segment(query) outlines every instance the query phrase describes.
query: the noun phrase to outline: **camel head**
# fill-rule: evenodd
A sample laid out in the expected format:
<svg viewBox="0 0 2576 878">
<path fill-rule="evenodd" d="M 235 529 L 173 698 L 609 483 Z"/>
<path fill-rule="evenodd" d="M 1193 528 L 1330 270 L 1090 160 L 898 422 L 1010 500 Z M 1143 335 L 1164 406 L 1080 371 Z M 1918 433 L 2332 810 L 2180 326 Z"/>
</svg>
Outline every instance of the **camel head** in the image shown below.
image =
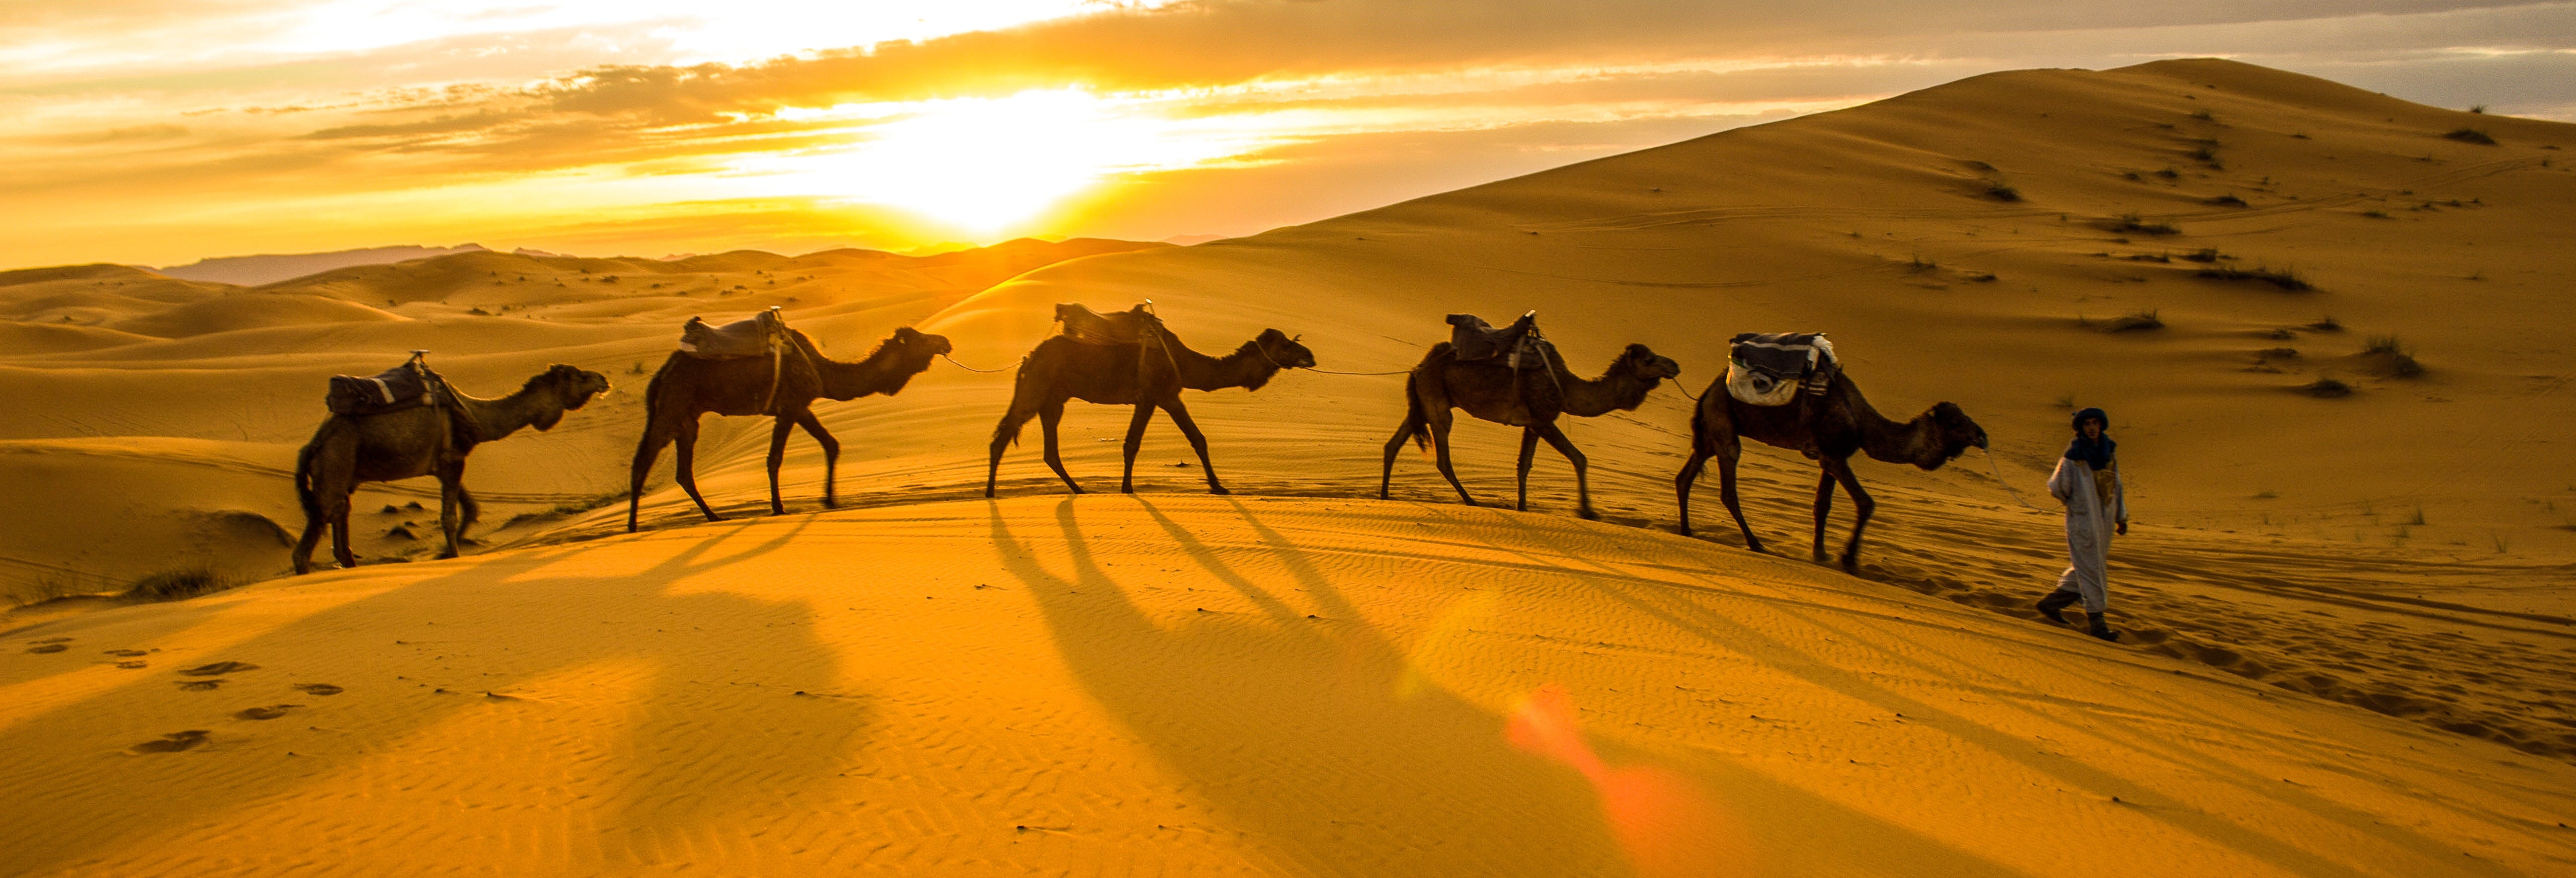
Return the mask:
<svg viewBox="0 0 2576 878">
<path fill-rule="evenodd" d="M 1987 433 L 1957 405 L 1945 401 L 1937 404 L 1925 415 L 1932 423 L 1939 437 L 1938 457 L 1915 461 L 1923 470 L 1934 470 L 1963 454 L 1970 447 L 1982 449 L 1989 447 Z"/>
<path fill-rule="evenodd" d="M 1253 342 L 1269 361 L 1283 368 L 1313 368 L 1316 364 L 1312 351 L 1300 342 L 1301 337 L 1291 337 L 1276 329 L 1265 329 Z"/>
<path fill-rule="evenodd" d="M 1662 380 L 1677 378 L 1681 371 L 1679 364 L 1670 358 L 1658 355 L 1645 345 L 1632 343 L 1626 347 L 1616 368 L 1651 385 Z"/>
<path fill-rule="evenodd" d="M 900 352 L 907 362 L 920 361 L 926 367 L 929 359 L 953 353 L 953 348 L 948 338 L 942 335 L 923 333 L 908 326 L 898 328 L 886 342 L 889 350 Z"/>
<path fill-rule="evenodd" d="M 553 393 L 561 409 L 544 411 L 530 423 L 541 431 L 549 430 L 560 421 L 563 411 L 581 409 L 593 396 L 609 391 L 610 384 L 604 375 L 565 364 L 554 364 L 547 371 L 530 379 L 523 388 L 523 392 L 543 390 Z"/>
</svg>

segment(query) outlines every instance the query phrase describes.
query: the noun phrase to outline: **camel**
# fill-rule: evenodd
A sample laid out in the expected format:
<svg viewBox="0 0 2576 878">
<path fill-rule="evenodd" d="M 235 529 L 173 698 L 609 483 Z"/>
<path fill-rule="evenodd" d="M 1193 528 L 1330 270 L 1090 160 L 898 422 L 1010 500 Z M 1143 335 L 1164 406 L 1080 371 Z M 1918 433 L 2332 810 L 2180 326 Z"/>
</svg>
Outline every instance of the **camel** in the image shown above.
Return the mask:
<svg viewBox="0 0 2576 878">
<path fill-rule="evenodd" d="M 1211 494 L 1229 494 L 1213 469 L 1206 440 L 1181 401 L 1180 391 L 1239 388 L 1257 392 L 1281 369 L 1314 367 L 1313 353 L 1296 339 L 1276 329 L 1267 329 L 1226 356 L 1212 357 L 1190 350 L 1168 331 L 1160 328 L 1162 345 L 1091 343 L 1060 334 L 1042 341 L 1021 361 L 1011 403 L 992 434 L 985 497 L 994 497 L 999 464 L 1006 448 L 1016 443 L 1022 427 L 1033 416 L 1041 420 L 1045 462 L 1076 495 L 1086 492 L 1067 472 L 1060 457 L 1058 428 L 1066 401 L 1074 398 L 1097 404 L 1136 406 L 1123 444 L 1124 462 L 1120 493 L 1132 493 L 1133 470 L 1145 430 L 1157 408 L 1167 413 L 1197 454 Z"/>
<path fill-rule="evenodd" d="M 1933 471 L 1973 447 L 1982 449 L 1988 446 L 1987 434 L 1955 404 L 1942 402 L 1902 424 L 1882 417 L 1871 407 L 1847 373 L 1836 372 L 1824 396 L 1778 406 L 1753 406 L 1734 399 L 1727 391 L 1722 374 L 1699 401 L 1693 420 L 1693 452 L 1675 480 L 1680 507 L 1679 534 L 1692 535 L 1688 507 L 1692 488 L 1710 456 L 1718 458 L 1722 500 L 1740 527 L 1750 551 L 1763 552 L 1762 544 L 1749 527 L 1740 506 L 1735 477 L 1743 437 L 1803 453 L 1819 462 L 1822 473 L 1815 497 L 1813 557 L 1820 563 L 1827 558 L 1826 531 L 1836 483 L 1851 495 L 1857 517 L 1840 563 L 1844 571 L 1855 571 L 1864 531 L 1876 504 L 1859 483 L 1848 461 L 1855 451 L 1884 462 L 1912 464 Z"/>
<path fill-rule="evenodd" d="M 326 524 L 333 530 L 333 556 L 343 569 L 357 566 L 349 544 L 350 495 L 359 484 L 435 475 L 441 484 L 441 530 L 446 541 L 440 559 L 457 557 L 465 533 L 479 518 L 479 506 L 461 483 L 466 458 L 477 445 L 500 439 L 530 425 L 543 432 L 556 426 L 566 411 L 578 409 L 610 386 L 604 375 L 558 363 L 526 381 L 520 390 L 504 398 L 488 400 L 453 394 L 465 417 L 460 419 L 443 406 L 425 406 L 371 415 L 335 415 L 324 422 L 298 456 L 295 487 L 308 521 L 291 558 L 297 575 L 310 572 L 310 557 Z"/>
<path fill-rule="evenodd" d="M 895 395 L 936 358 L 953 350 L 948 338 L 901 327 L 861 360 L 843 363 L 823 356 L 804 332 L 788 329 L 796 349 L 778 375 L 772 376 L 772 361 L 762 358 L 711 360 L 673 351 L 651 380 L 646 391 L 647 423 L 631 465 L 628 532 L 636 532 L 644 484 L 662 449 L 676 441 L 675 479 L 709 522 L 723 520 L 704 499 L 694 481 L 694 447 L 702 414 L 731 416 L 774 415 L 774 423 L 766 462 L 772 515 L 785 514 L 778 478 L 791 429 L 801 426 L 824 450 L 826 476 L 822 505 L 836 509 L 836 468 L 839 444 L 810 409 L 816 398 L 846 401 L 874 394 Z"/>
<path fill-rule="evenodd" d="M 1678 364 L 1640 344 L 1629 344 L 1598 379 L 1586 380 L 1572 374 L 1552 354 L 1545 356 L 1545 373 L 1519 376 L 1516 396 L 1514 369 L 1498 361 L 1458 361 L 1450 342 L 1436 344 L 1406 380 L 1407 416 L 1384 450 L 1380 499 L 1389 497 L 1393 463 L 1407 440 L 1433 447 L 1435 465 L 1468 506 L 1478 505 L 1453 472 L 1448 437 L 1453 422 L 1452 407 L 1464 410 L 1478 419 L 1523 427 L 1517 473 L 1519 510 L 1527 509 L 1527 479 L 1537 443 L 1543 439 L 1573 464 L 1578 486 L 1578 516 L 1588 520 L 1599 519 L 1588 500 L 1588 460 L 1554 423 L 1561 414 L 1589 417 L 1636 409 L 1662 380 L 1680 375 Z"/>
</svg>

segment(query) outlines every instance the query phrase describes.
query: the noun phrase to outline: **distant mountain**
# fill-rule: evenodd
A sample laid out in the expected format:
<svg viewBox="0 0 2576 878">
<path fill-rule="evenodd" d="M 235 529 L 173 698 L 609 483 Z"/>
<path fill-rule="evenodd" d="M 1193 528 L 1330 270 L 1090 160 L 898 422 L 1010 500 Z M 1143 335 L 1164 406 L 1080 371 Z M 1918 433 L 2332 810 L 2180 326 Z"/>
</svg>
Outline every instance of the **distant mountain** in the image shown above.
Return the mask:
<svg viewBox="0 0 2576 878">
<path fill-rule="evenodd" d="M 161 274 L 180 279 L 259 286 L 343 267 L 388 264 L 410 260 L 487 250 L 478 244 L 469 243 L 447 248 L 403 245 L 307 254 L 270 254 L 209 258 L 191 264 L 157 269 Z"/>
<path fill-rule="evenodd" d="M 1185 247 L 1216 240 L 1221 240 L 1236 236 L 1213 234 L 1185 234 L 1172 236 L 1162 239 L 1162 242 Z"/>
</svg>

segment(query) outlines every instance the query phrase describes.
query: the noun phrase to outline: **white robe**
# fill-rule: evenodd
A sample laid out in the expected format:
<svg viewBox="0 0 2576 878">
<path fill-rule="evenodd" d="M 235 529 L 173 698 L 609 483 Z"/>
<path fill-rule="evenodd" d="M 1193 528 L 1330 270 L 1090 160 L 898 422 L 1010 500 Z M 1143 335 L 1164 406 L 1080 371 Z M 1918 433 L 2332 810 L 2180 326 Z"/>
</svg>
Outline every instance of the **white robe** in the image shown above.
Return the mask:
<svg viewBox="0 0 2576 878">
<path fill-rule="evenodd" d="M 2078 592 L 2088 613 L 2101 613 L 2107 609 L 2107 554 L 2115 523 L 2126 523 L 2125 496 L 2120 483 L 2116 458 L 2107 472 L 2111 473 L 2113 488 L 2110 504 L 2103 504 L 2095 486 L 2095 473 L 2085 461 L 2062 458 L 2048 482 L 2049 492 L 2066 505 L 2066 530 L 2072 565 L 2061 574 L 2057 590 Z"/>
</svg>

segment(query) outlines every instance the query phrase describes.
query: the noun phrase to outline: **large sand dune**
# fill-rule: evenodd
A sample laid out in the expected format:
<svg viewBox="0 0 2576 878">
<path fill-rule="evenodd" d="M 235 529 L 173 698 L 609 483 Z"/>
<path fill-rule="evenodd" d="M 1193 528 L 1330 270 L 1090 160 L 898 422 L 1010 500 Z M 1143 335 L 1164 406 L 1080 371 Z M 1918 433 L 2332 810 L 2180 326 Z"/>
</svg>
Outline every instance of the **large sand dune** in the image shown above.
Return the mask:
<svg viewBox="0 0 2576 878">
<path fill-rule="evenodd" d="M 479 450 L 470 479 L 496 528 L 475 557 L 267 583 L 178 605 L 30 607 L 2 622 L 16 649 L 67 647 L 0 661 L 0 777 L 25 790 L 0 841 L 28 872 L 434 871 L 516 858 L 552 872 L 810 873 L 866 864 L 924 874 L 1145 871 L 1355 874 L 2551 874 L 2575 868 L 2576 690 L 2576 463 L 2549 448 L 2571 415 L 2564 280 L 2574 268 L 2576 126 L 2449 112 L 2242 63 L 2177 60 L 2116 71 L 2014 71 L 1240 239 L 1183 248 L 1028 242 L 922 259 L 849 251 L 614 261 L 479 253 L 332 271 L 245 291 L 106 265 L 0 273 L 2 480 L 20 502 L 0 539 L 16 587 L 94 590 L 192 564 L 250 580 L 283 566 L 268 520 L 297 526 L 283 472 L 316 420 L 321 376 L 379 369 L 422 346 L 469 392 L 494 393 L 553 361 L 607 371 L 622 387 L 561 425 Z M 1390 504 L 1374 497 L 1380 448 L 1403 415 L 1401 376 L 1284 373 L 1261 391 L 1192 395 L 1220 471 L 1239 494 L 1306 499 L 1206 499 L 1189 449 L 1157 423 L 1137 469 L 1142 498 L 1062 500 L 1029 435 L 1003 462 L 1003 502 L 974 501 L 1009 378 L 936 365 L 900 395 L 817 407 L 842 442 L 841 496 L 869 509 L 814 515 L 823 470 L 810 442 L 790 446 L 787 520 L 705 526 L 659 468 L 640 537 L 618 536 L 642 382 L 683 319 L 781 306 L 833 356 L 855 357 L 900 324 L 949 335 L 965 365 L 1003 369 L 1048 331 L 1051 303 L 1150 300 L 1193 347 L 1222 354 L 1267 326 L 1302 334 L 1326 370 L 1406 369 L 1459 310 L 1501 319 L 1532 308 L 1579 373 L 1642 341 L 1685 367 L 1640 410 L 1572 424 L 1608 525 L 1570 521 L 1571 473 L 1543 451 L 1529 514 L 1466 509 L 1409 449 Z M 1995 454 L 1932 472 L 1861 463 L 1880 508 L 1858 579 L 1803 560 L 1813 464 L 1766 448 L 1747 453 L 1747 515 L 1786 560 L 1745 554 L 1709 480 L 1693 508 L 1701 539 L 1670 534 L 1689 403 L 1720 371 L 1730 334 L 1826 330 L 1877 407 L 1896 418 L 1954 400 L 1989 429 Z M 2026 607 L 2063 563 L 2056 516 L 2022 506 L 2036 491 L 2077 405 L 2112 409 L 2140 526 L 2113 551 L 2115 647 L 2039 624 Z M 765 420 L 709 419 L 698 480 L 727 516 L 764 512 Z M 1064 424 L 1067 464 L 1093 490 L 1114 487 L 1126 411 L 1076 405 Z M 1467 486 L 1488 504 L 1509 498 L 1513 431 L 1466 422 L 1455 443 Z M 395 536 L 426 484 L 361 492 L 362 556 L 420 558 L 431 547 Z M 175 668 L 256 663 L 212 691 L 180 691 Z M 2422 366 L 2362 351 L 2383 334 Z M 227 718 L 288 703 L 278 720 Z"/>
</svg>

